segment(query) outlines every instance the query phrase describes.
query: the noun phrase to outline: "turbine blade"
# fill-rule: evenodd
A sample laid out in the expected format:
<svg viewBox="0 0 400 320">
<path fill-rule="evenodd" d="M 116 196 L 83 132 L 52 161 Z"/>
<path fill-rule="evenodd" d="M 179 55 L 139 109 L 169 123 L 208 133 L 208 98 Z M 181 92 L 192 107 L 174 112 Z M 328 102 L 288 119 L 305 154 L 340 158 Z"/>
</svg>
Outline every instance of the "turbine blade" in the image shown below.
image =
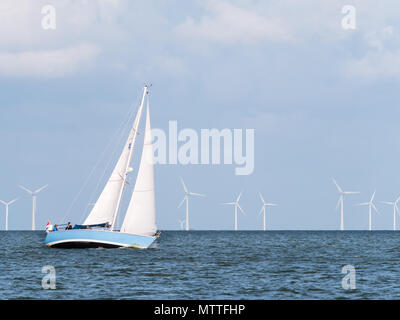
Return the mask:
<svg viewBox="0 0 400 320">
<path fill-rule="evenodd" d="M 7 202 L 6 202 L 2 200 L 0 200 L 1 203 L 7 206 Z"/>
<path fill-rule="evenodd" d="M 232 202 L 228 203 L 222 203 L 222 205 L 236 205 L 236 203 L 235 202 Z"/>
<path fill-rule="evenodd" d="M 343 192 L 343 194 L 360 194 L 360 192 L 356 191 L 352 191 L 348 192 Z"/>
<path fill-rule="evenodd" d="M 20 188 L 31 194 L 33 194 L 33 191 L 32 191 L 25 187 L 21 185 L 19 185 Z"/>
<path fill-rule="evenodd" d="M 393 202 L 381 201 L 381 203 L 384 203 L 390 205 L 395 205 L 395 202 Z"/>
<path fill-rule="evenodd" d="M 242 209 L 238 203 L 236 203 L 237 206 L 244 215 L 245 213 Z"/>
<path fill-rule="evenodd" d="M 260 192 L 259 193 L 260 198 L 263 203 L 264 205 L 265 203 L 265 201 Z"/>
<path fill-rule="evenodd" d="M 236 201 L 236 203 L 238 203 L 241 197 L 243 192 L 240 192 L 240 193 Z"/>
<path fill-rule="evenodd" d="M 187 198 L 186 195 L 180 203 L 178 207 L 179 208 L 180 208 L 186 199 Z"/>
<path fill-rule="evenodd" d="M 278 206 L 278 204 L 270 203 L 266 203 L 267 206 Z"/>
<path fill-rule="evenodd" d="M 380 214 L 380 213 L 374 204 L 374 203 L 371 202 L 371 205 L 378 214 Z"/>
<path fill-rule="evenodd" d="M 192 196 L 199 196 L 204 197 L 207 195 L 202 194 L 189 192 L 188 194 Z"/>
<path fill-rule="evenodd" d="M 373 200 L 375 196 L 376 190 L 375 190 L 371 198 L 370 202 L 373 202 Z"/>
<path fill-rule="evenodd" d="M 340 193 L 343 193 L 342 189 L 340 187 L 334 178 L 332 176 L 332 179 L 337 188 Z"/>
<path fill-rule="evenodd" d="M 343 202 L 343 197 L 341 194 L 340 196 L 337 203 L 335 210 L 337 210 L 341 202 L 342 200 Z"/>
<path fill-rule="evenodd" d="M 261 215 L 263 212 L 263 210 L 265 206 L 263 205 L 258 215 Z"/>
<path fill-rule="evenodd" d="M 15 198 L 17 199 L 14 199 L 9 202 L 8 201 L 8 205 L 10 205 L 18 200 L 20 198 Z"/>
<path fill-rule="evenodd" d="M 182 185 L 184 189 L 185 193 L 188 193 L 188 190 L 182 178 L 183 177 L 180 177 Z"/>
<path fill-rule="evenodd" d="M 48 184 L 45 185 L 35 191 L 36 195 L 38 193 L 47 187 L 48 187 Z"/>
<path fill-rule="evenodd" d="M 371 204 L 368 202 L 364 203 L 361 203 L 355 205 L 357 206 L 366 206 Z"/>
</svg>

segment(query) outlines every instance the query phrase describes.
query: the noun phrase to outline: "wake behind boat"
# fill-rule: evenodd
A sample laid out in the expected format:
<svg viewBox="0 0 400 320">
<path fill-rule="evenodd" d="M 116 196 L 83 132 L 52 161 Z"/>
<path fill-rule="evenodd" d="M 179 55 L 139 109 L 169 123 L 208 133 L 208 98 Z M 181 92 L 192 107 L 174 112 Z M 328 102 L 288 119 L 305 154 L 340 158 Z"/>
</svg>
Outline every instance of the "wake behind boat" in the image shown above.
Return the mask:
<svg viewBox="0 0 400 320">
<path fill-rule="evenodd" d="M 155 209 L 154 167 L 153 162 L 153 152 L 148 95 L 148 87 L 145 85 L 141 103 L 129 135 L 119 159 L 108 181 L 90 213 L 82 225 L 76 225 L 71 229 L 60 230 L 48 232 L 45 239 L 45 245 L 49 247 L 68 248 L 95 248 L 99 247 L 110 248 L 120 247 L 149 248 L 160 235 L 157 231 Z M 138 131 L 142 110 L 147 99 L 146 122 L 143 149 L 135 186 L 120 230 L 115 230 L 115 224 L 127 179 L 128 174 L 133 170 L 130 166 Z"/>
</svg>

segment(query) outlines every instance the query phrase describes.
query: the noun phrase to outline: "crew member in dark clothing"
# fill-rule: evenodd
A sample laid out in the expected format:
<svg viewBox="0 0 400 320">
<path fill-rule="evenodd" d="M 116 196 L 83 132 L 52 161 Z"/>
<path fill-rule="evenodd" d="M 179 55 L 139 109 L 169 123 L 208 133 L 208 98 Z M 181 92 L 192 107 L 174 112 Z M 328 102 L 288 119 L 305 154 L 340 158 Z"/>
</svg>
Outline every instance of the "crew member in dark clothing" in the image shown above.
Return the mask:
<svg viewBox="0 0 400 320">
<path fill-rule="evenodd" d="M 72 228 L 72 226 L 70 222 L 68 222 L 68 224 L 66 228 L 66 230 L 71 230 Z"/>
</svg>

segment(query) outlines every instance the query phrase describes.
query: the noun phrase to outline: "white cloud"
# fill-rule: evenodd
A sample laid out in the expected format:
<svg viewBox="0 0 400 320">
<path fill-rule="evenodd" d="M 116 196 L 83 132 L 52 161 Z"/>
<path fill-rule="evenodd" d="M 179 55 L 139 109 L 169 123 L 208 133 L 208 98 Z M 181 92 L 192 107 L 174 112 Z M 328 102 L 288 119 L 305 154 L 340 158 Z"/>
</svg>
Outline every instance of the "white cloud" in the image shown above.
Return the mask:
<svg viewBox="0 0 400 320">
<path fill-rule="evenodd" d="M 176 27 L 176 32 L 182 37 L 195 40 L 202 40 L 225 44 L 233 44 L 238 43 L 253 44 L 262 41 L 287 41 L 291 40 L 291 36 L 286 27 L 280 19 L 275 17 L 269 18 L 259 15 L 255 9 L 239 7 L 225 1 L 209 1 L 205 7 L 207 14 L 200 18 L 199 22 L 195 22 L 193 18 L 187 17 L 185 22 Z"/>
<path fill-rule="evenodd" d="M 176 75 L 189 74 L 187 68 L 196 69 L 198 60 L 198 54 L 204 51 L 213 55 L 215 61 L 220 58 L 217 53 L 227 54 L 225 49 L 220 52 L 212 50 L 230 48 L 230 63 L 235 66 L 242 61 L 243 56 L 236 56 L 232 45 L 245 45 L 250 57 L 262 52 L 255 47 L 260 44 L 271 44 L 269 53 L 275 50 L 276 43 L 290 43 L 291 49 L 307 49 L 310 53 L 316 47 L 315 54 L 329 48 L 333 52 L 337 49 L 343 49 L 345 56 L 338 55 L 335 63 L 345 65 L 346 75 L 374 77 L 397 74 L 389 64 L 397 65 L 398 48 L 391 46 L 392 42 L 400 43 L 399 38 L 392 38 L 398 33 L 396 27 L 389 26 L 378 32 L 373 31 L 395 22 L 399 1 L 389 0 L 378 9 L 372 0 L 354 1 L 357 12 L 357 28 L 353 31 L 343 30 L 341 24 L 343 3 L 338 0 L 305 0 L 301 2 L 290 0 L 269 1 L 259 0 L 246 1 L 238 0 L 200 0 L 194 5 L 177 5 L 173 13 L 167 5 L 156 1 L 136 3 L 126 0 L 59 0 L 53 3 L 57 11 L 57 30 L 47 32 L 41 28 L 41 7 L 49 2 L 45 0 L 0 0 L 0 76 L 11 76 L 14 69 L 14 76 L 51 76 L 70 75 L 86 66 L 87 61 L 93 61 L 101 48 L 102 56 L 101 66 L 118 72 L 131 69 L 143 69 L 147 72 L 157 69 L 166 74 Z M 35 63 L 42 60 L 45 55 L 51 61 L 58 60 L 59 69 L 55 69 L 55 63 Z M 136 59 L 143 56 L 146 50 L 147 64 L 138 66 Z M 292 50 L 286 50 L 283 54 L 290 55 Z M 83 49 L 80 44 L 92 44 Z M 73 58 L 68 63 L 67 55 Z M 17 66 L 22 61 L 24 68 Z M 207 66 L 197 66 L 202 70 Z M 360 56 L 360 50 L 366 51 Z M 29 60 L 34 65 L 28 66 Z M 193 46 L 197 51 L 190 50 Z"/>
<path fill-rule="evenodd" d="M 103 40 L 106 33 L 110 32 L 115 36 L 111 39 L 116 39 L 119 33 L 117 18 L 121 11 L 121 0 L 95 0 L 87 1 L 83 0 L 77 1 L 59 0 L 53 4 L 56 11 L 57 28 L 53 30 L 43 30 L 41 22 L 44 16 L 41 11 L 42 6 L 49 4 L 44 0 L 33 1 L 27 0 L 0 0 L 0 76 L 5 77 L 58 77 L 72 75 L 78 71 L 87 69 L 106 45 Z"/>
<path fill-rule="evenodd" d="M 366 80 L 371 80 L 388 77 L 393 78 L 400 78 L 400 35 L 397 28 L 396 30 L 393 26 L 385 26 L 380 30 L 366 33 L 364 39 L 367 49 L 362 57 L 345 62 L 345 73 L 349 76 L 356 77 L 360 77 Z"/>
<path fill-rule="evenodd" d="M 26 51 L 14 53 L 6 52 L 0 52 L 0 75 L 12 77 L 58 77 L 68 75 L 87 67 L 89 67 L 94 58 L 99 54 L 99 50 L 97 47 L 90 45 L 80 45 L 78 46 L 64 49 L 33 51 Z"/>
<path fill-rule="evenodd" d="M 393 26 L 387 26 L 382 29 L 382 30 L 370 32 L 367 32 L 364 36 L 364 38 L 367 44 L 371 47 L 372 47 L 383 50 L 384 48 L 383 42 L 392 38 L 394 34 L 394 30 Z"/>
<path fill-rule="evenodd" d="M 68 42 L 68 45 L 78 41 L 84 42 L 87 38 L 92 38 L 110 30 L 116 32 L 115 28 L 118 26 L 118 17 L 123 13 L 121 1 L 115 0 L 92 0 L 88 1 L 82 0 L 71 1 L 67 0 L 59 0 L 51 5 L 55 8 L 57 26 L 56 30 L 50 31 L 42 29 L 42 19 L 46 17 L 41 10 L 43 6 L 48 5 L 47 0 L 36 0 L 38 1 L 24 0 L 15 1 L 9 0 L 0 0 L 0 47 L 11 49 L 19 49 L 23 46 L 28 46 L 32 49 L 54 46 L 61 46 Z M 2 5 L 4 11 L 2 15 Z"/>
</svg>

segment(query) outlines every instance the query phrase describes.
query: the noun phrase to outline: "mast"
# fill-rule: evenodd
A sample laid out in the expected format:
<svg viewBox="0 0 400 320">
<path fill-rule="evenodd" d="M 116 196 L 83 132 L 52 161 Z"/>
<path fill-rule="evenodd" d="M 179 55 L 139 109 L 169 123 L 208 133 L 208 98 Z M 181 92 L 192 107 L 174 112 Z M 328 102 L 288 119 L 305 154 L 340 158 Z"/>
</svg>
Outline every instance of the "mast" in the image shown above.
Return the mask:
<svg viewBox="0 0 400 320">
<path fill-rule="evenodd" d="M 130 150 L 128 157 L 127 165 L 126 166 L 125 171 L 122 177 L 123 180 L 122 187 L 120 190 L 116 208 L 113 217 L 112 225 L 111 226 L 111 230 L 114 230 L 116 219 L 119 209 L 122 198 L 123 192 L 125 188 L 126 179 L 129 172 L 129 168 L 132 156 L 135 143 L 137 135 L 139 125 L 142 111 L 144 104 L 145 98 L 148 93 L 148 88 L 145 84 L 144 88 L 141 104 L 134 122 L 133 129 L 132 127 L 133 133 L 133 138 L 131 143 Z"/>
</svg>

